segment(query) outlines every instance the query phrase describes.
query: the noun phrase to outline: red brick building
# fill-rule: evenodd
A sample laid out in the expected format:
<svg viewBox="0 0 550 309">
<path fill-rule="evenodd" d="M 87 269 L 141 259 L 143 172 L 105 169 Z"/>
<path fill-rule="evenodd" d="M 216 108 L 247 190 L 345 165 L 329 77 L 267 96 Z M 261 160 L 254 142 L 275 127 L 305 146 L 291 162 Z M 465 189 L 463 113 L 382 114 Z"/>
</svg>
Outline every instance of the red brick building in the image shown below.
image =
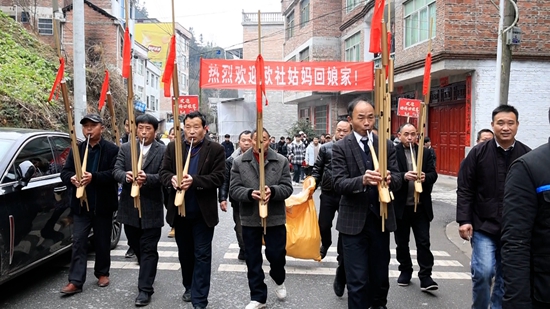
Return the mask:
<svg viewBox="0 0 550 309">
<path fill-rule="evenodd" d="M 395 52 L 395 90 L 392 97 L 392 123 L 393 133 L 406 118 L 395 116 L 398 97 L 422 98 L 422 80 L 425 56 L 428 51 L 428 27 L 432 19 L 432 78 L 428 116 L 427 130 L 437 154 L 438 172 L 449 175 L 456 175 L 461 161 L 467 150 L 475 144 L 476 132 L 483 128 L 490 128 L 491 112 L 498 104 L 496 100 L 496 62 L 498 18 L 498 7 L 489 1 L 481 3 L 473 0 L 397 0 L 391 2 L 392 48 Z M 368 52 L 374 0 L 367 1 L 353 0 L 326 1 L 306 0 L 282 0 L 282 6 L 287 34 L 284 46 L 285 60 L 300 61 L 300 52 L 309 48 L 310 62 L 331 59 L 345 61 L 371 61 L 373 56 Z M 540 126 L 547 125 L 546 113 L 550 94 L 538 89 L 545 89 L 550 81 L 549 21 L 550 2 L 539 0 L 517 2 L 521 17 L 518 24 L 522 32 L 521 43 L 512 47 L 513 56 L 508 104 L 518 107 L 522 121 L 517 138 L 533 148 L 547 141 L 536 132 Z M 317 131 L 321 133 L 324 121 L 328 131 L 333 128 L 337 117 L 345 114 L 345 104 L 360 93 L 339 93 L 331 94 L 313 93 L 285 95 L 285 101 L 298 102 L 300 118 L 310 117 Z M 336 52 L 332 51 L 337 41 L 340 49 Z M 309 13 L 304 12 L 308 5 Z"/>
</svg>

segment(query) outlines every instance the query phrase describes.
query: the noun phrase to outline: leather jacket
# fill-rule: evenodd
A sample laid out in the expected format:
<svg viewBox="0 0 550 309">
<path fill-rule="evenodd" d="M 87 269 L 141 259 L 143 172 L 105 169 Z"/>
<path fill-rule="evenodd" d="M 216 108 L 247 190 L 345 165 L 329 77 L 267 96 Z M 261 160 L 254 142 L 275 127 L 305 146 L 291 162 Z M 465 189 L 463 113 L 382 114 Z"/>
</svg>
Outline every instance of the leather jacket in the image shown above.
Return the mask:
<svg viewBox="0 0 550 309">
<path fill-rule="evenodd" d="M 331 192 L 335 189 L 333 188 L 332 175 L 332 163 L 331 165 L 332 157 L 332 147 L 335 142 L 331 142 L 321 145 L 319 152 L 314 164 L 312 174 L 316 182 L 316 188 L 320 186 L 322 191 L 326 191 Z"/>
</svg>

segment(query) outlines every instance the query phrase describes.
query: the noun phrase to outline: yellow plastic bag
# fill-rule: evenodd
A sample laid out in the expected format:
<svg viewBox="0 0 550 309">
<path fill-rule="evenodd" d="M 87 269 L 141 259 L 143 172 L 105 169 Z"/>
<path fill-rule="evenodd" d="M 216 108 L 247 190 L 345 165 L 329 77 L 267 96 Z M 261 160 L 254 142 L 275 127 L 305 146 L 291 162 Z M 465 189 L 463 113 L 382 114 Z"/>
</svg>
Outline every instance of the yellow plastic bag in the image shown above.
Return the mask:
<svg viewBox="0 0 550 309">
<path fill-rule="evenodd" d="M 315 205 L 313 198 L 313 193 L 315 189 L 315 181 L 313 177 L 308 177 L 304 180 L 303 189 L 299 194 L 293 195 L 285 200 L 286 208 L 286 226 L 287 232 L 286 255 L 296 258 L 303 259 L 312 259 L 316 261 L 321 261 L 320 250 L 320 232 L 317 219 L 317 215 Z"/>
</svg>

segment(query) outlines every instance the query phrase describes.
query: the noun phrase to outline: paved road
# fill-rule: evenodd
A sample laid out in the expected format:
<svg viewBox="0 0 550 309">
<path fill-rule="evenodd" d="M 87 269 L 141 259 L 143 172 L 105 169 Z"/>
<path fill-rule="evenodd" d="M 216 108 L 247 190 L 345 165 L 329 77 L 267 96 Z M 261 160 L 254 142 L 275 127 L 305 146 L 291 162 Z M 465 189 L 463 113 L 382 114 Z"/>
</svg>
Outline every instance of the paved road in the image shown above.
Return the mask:
<svg viewBox="0 0 550 309">
<path fill-rule="evenodd" d="M 119 245 L 112 253 L 111 285 L 106 288 L 98 288 L 93 273 L 93 262 L 88 262 L 88 280 L 84 286 L 84 292 L 70 297 L 61 297 L 58 290 L 66 283 L 70 258 L 68 254 L 38 268 L 0 287 L 0 308 L 134 308 L 133 303 L 137 293 L 137 272 L 138 266 L 135 260 L 123 258 L 127 248 L 124 234 Z M 454 220 L 455 211 L 454 202 L 454 179 L 443 178 L 436 185 L 434 193 L 435 207 L 435 218 L 431 226 L 432 247 L 435 257 L 435 263 L 433 277 L 440 285 L 440 290 L 433 293 L 424 293 L 420 291 L 418 279 L 415 278 L 409 287 L 398 287 L 395 280 L 399 274 L 392 243 L 392 259 L 390 267 L 390 278 L 391 284 L 388 307 L 408 309 L 421 308 L 468 308 L 471 295 L 471 287 L 469 269 L 469 258 L 459 246 L 468 246 L 460 243 L 455 244 L 449 240 L 446 233 L 447 225 Z M 273 283 L 269 281 L 268 308 L 347 308 L 347 297 L 337 298 L 332 291 L 333 276 L 336 268 L 336 248 L 331 247 L 326 258 L 321 262 L 287 259 L 287 283 L 288 297 L 286 301 L 278 301 L 273 293 Z M 209 300 L 209 308 L 244 308 L 249 299 L 245 264 L 237 259 L 238 248 L 234 235 L 230 213 L 220 214 L 220 223 L 216 229 L 214 240 L 211 290 Z M 181 302 L 182 287 L 175 241 L 166 237 L 170 227 L 165 226 L 159 247 L 160 260 L 153 301 L 147 308 L 191 308 L 190 304 Z M 333 233 L 333 243 L 336 244 L 336 233 Z M 93 252 L 89 255 L 89 260 L 93 261 Z M 318 206 L 318 192 L 315 197 Z M 413 240 L 410 248 L 414 248 Z M 301 190 L 295 187 L 295 192 Z"/>
</svg>

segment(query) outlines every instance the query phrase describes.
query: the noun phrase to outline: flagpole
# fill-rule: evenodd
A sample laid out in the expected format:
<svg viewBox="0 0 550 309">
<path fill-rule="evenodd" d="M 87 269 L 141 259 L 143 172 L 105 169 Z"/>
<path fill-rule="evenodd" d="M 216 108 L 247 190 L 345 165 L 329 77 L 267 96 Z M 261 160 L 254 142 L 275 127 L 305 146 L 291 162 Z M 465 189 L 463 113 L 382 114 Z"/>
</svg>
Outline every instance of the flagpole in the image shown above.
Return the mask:
<svg viewBox="0 0 550 309">
<path fill-rule="evenodd" d="M 131 162 L 133 182 L 132 183 L 130 195 L 134 198 L 134 207 L 138 209 L 139 218 L 141 218 L 141 209 L 139 192 L 140 187 L 137 181 L 137 176 L 139 172 L 138 163 L 138 150 L 136 140 L 136 135 L 137 137 L 134 109 L 134 104 L 133 79 L 131 59 L 131 43 L 129 33 L 129 17 L 130 13 L 129 6 L 129 1 L 125 0 L 125 33 L 123 53 L 123 77 L 127 77 L 127 106 L 129 129 L 128 143 L 130 143 L 131 155 Z"/>
<path fill-rule="evenodd" d="M 415 191 L 414 196 L 415 206 L 414 211 L 416 212 L 420 197 L 420 195 L 423 191 L 422 186 L 421 176 L 423 165 L 424 141 L 427 113 L 427 108 L 430 99 L 431 69 L 431 60 L 432 38 L 431 39 L 433 18 L 430 19 L 429 31 L 428 35 L 429 39 L 428 50 L 426 59 L 423 86 L 424 102 L 421 103 L 419 114 L 419 125 L 418 123 L 419 138 L 418 145 L 419 149 L 417 153 L 417 162 L 416 166 L 417 170 L 417 179 L 415 182 Z"/>
<path fill-rule="evenodd" d="M 259 108 L 261 109 L 257 109 L 257 121 L 256 138 L 256 142 L 258 146 L 259 160 L 259 189 L 261 198 L 259 202 L 259 213 L 264 231 L 264 235 L 266 234 L 267 226 L 268 207 L 265 201 L 265 162 L 263 144 L 263 108 Z M 261 38 L 261 12 L 262 11 L 258 10 L 258 53 L 260 56 L 262 51 Z M 256 94 L 260 101 L 256 104 L 262 107 L 263 103 L 261 92 Z M 263 84 L 263 77 L 260 77 L 260 74 L 257 70 L 256 83 L 258 84 L 262 81 Z M 259 91 L 258 86 L 256 91 Z"/>
<path fill-rule="evenodd" d="M 56 11 L 53 23 L 54 37 L 56 49 L 60 63 L 59 71 L 50 94 L 49 100 L 51 100 L 54 93 L 58 85 L 60 86 L 64 105 L 67 116 L 68 125 L 74 164 L 76 180 L 80 183 L 83 175 L 82 170 L 82 164 L 80 156 L 80 152 L 78 146 L 78 141 L 75 128 L 75 124 L 73 114 L 74 110 L 74 106 L 71 105 L 69 98 L 68 90 L 64 76 L 64 71 L 65 61 L 62 55 L 59 28 L 59 19 Z M 80 199 L 81 207 L 85 202 L 88 212 L 89 208 L 86 191 L 82 189 L 81 195 L 76 197 Z"/>
</svg>

